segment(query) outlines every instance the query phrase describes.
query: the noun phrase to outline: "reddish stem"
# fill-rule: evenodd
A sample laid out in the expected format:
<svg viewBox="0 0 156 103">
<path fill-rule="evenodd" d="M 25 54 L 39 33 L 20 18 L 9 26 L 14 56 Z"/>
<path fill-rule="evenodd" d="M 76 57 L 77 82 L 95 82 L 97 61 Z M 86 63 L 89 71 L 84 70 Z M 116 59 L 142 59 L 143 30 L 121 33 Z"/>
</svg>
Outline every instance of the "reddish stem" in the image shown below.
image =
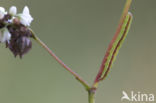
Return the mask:
<svg viewBox="0 0 156 103">
<path fill-rule="evenodd" d="M 112 64 L 113 60 L 118 48 L 126 35 L 127 30 L 129 26 L 131 18 L 133 17 L 130 15 L 129 19 L 126 26 L 123 34 L 116 47 L 115 46 L 115 50 L 114 50 L 109 64 L 107 70 L 104 75 L 104 76 L 99 79 L 99 80 L 103 80 L 107 75 L 109 71 Z"/>
<path fill-rule="evenodd" d="M 91 89 L 90 88 L 87 82 L 80 77 L 76 72 L 72 71 L 72 69 L 67 66 L 63 61 L 56 56 L 54 52 L 47 47 L 47 45 L 42 42 L 33 32 L 33 31 L 31 32 L 35 35 L 33 35 L 35 40 L 49 53 L 52 57 L 54 57 L 57 62 L 69 72 L 83 85 L 86 89 L 87 90 Z"/>
<path fill-rule="evenodd" d="M 113 44 L 117 38 L 120 32 L 125 19 L 127 14 L 130 7 L 130 5 L 132 1 L 133 0 L 127 0 L 126 5 L 125 3 L 125 7 L 120 20 L 117 30 L 112 40 L 109 45 L 103 60 L 98 73 L 94 81 L 93 85 L 94 87 L 94 84 L 98 83 L 104 70 L 105 64 L 109 55 L 111 49 Z"/>
</svg>

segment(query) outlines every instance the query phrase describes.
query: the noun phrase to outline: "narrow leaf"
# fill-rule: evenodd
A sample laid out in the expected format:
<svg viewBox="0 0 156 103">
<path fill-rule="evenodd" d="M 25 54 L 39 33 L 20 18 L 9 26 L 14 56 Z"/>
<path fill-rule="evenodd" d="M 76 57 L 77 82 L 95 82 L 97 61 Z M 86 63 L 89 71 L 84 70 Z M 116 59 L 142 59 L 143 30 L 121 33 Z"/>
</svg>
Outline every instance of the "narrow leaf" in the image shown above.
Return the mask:
<svg viewBox="0 0 156 103">
<path fill-rule="evenodd" d="M 103 80 L 107 75 L 116 57 L 119 51 L 119 50 L 121 47 L 128 33 L 132 20 L 132 14 L 130 13 L 128 13 L 126 17 L 122 26 L 121 32 L 120 33 L 113 44 L 111 49 L 109 53 L 109 55 L 105 64 L 104 70 L 101 76 L 101 79 L 99 80 Z"/>
<path fill-rule="evenodd" d="M 100 67 L 100 69 L 94 81 L 93 86 L 95 88 L 97 88 L 98 84 L 99 81 L 104 79 L 107 76 L 108 72 L 110 69 L 114 60 L 115 60 L 116 56 L 117 55 L 122 43 L 123 43 L 124 40 L 128 32 L 132 19 L 132 14 L 130 13 L 128 13 L 128 11 L 130 7 L 132 0 L 126 0 L 126 2 L 121 18 L 116 32 L 108 47 L 105 55 L 103 59 L 102 63 Z"/>
</svg>

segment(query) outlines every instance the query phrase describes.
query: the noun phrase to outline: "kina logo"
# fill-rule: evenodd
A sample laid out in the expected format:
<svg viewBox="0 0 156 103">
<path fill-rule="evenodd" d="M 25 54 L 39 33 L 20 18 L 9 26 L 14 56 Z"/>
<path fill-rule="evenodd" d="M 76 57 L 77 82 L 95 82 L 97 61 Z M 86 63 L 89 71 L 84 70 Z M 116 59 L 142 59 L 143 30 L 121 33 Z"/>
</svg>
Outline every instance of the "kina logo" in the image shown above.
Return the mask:
<svg viewBox="0 0 156 103">
<path fill-rule="evenodd" d="M 154 98 L 154 94 L 150 93 L 150 94 L 138 92 L 131 91 L 129 94 L 124 91 L 122 91 L 122 94 L 121 101 L 127 101 L 125 100 L 133 102 L 140 102 L 138 103 L 143 102 L 149 102 L 147 103 L 151 102 L 154 102 L 155 101 Z"/>
</svg>

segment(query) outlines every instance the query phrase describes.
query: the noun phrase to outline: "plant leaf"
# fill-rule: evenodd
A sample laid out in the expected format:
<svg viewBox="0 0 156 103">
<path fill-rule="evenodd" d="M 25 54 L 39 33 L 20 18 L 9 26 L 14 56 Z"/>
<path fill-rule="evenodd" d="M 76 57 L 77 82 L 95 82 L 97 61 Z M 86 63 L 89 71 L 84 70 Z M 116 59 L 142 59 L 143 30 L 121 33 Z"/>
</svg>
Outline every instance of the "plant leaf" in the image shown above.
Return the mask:
<svg viewBox="0 0 156 103">
<path fill-rule="evenodd" d="M 107 75 L 110 69 L 111 68 L 114 61 L 119 51 L 119 50 L 121 47 L 126 37 L 130 27 L 132 20 L 132 14 L 129 12 L 126 17 L 121 27 L 121 30 L 119 34 L 111 45 L 111 48 L 109 52 L 108 53 L 108 57 L 107 55 L 106 62 L 104 64 L 104 70 L 101 76 L 100 80 L 103 80 Z"/>
</svg>

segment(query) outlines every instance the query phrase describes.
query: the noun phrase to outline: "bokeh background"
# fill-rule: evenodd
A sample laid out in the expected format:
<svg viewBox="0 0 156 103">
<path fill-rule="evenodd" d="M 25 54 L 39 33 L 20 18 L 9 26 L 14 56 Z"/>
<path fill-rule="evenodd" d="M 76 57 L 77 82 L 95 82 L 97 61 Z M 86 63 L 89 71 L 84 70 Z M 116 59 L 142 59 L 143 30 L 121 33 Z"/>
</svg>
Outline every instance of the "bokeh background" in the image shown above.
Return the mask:
<svg viewBox="0 0 156 103">
<path fill-rule="evenodd" d="M 8 10 L 10 6 L 14 5 L 18 7 L 18 12 L 21 12 L 24 6 L 28 5 L 31 13 L 34 18 L 34 20 L 31 27 L 42 40 L 71 68 L 79 74 L 90 84 L 92 84 L 108 45 L 114 34 L 118 24 L 125 2 L 125 0 L 0 0 L 0 6 L 4 7 Z M 31 51 L 21 59 L 17 58 L 14 58 L 13 54 L 7 49 L 5 49 L 5 45 L 0 44 L 0 103 L 87 103 L 87 93 L 81 85 L 51 57 L 50 57 L 48 53 L 35 42 L 33 40 L 33 47 Z M 103 81 L 100 85 L 96 95 L 96 103 L 122 103 L 120 99 L 122 95 L 123 90 L 129 93 L 132 91 L 144 93 L 152 93 L 156 95 L 156 54 L 156 6 L 156 0 L 133 0 L 130 11 L 134 14 L 134 19 L 129 33 L 120 51 L 116 61 L 113 66 L 106 80 Z"/>
</svg>

